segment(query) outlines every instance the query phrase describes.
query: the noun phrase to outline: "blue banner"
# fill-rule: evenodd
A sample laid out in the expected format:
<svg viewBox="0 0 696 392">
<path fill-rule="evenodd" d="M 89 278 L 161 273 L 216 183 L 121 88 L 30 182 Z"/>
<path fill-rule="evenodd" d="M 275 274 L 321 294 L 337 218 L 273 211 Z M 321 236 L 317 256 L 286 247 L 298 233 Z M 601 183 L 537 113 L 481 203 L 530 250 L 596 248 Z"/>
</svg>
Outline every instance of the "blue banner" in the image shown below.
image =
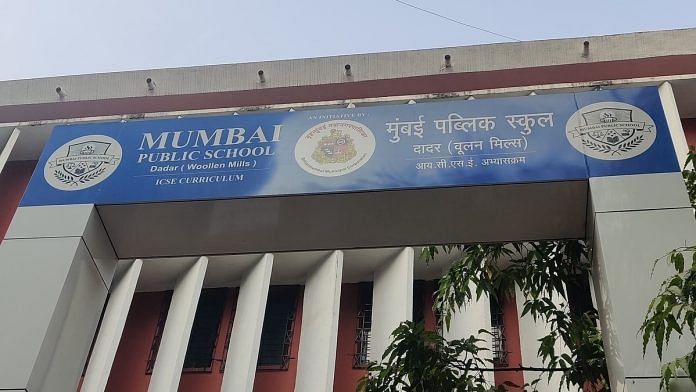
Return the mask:
<svg viewBox="0 0 696 392">
<path fill-rule="evenodd" d="M 604 176 L 680 171 L 656 87 L 648 87 L 590 92 L 472 100 L 439 101 L 411 104 L 394 104 L 344 109 L 329 109 L 105 123 L 58 125 L 47 143 L 21 204 L 25 206 L 80 203 L 115 204 L 401 189 L 575 180 Z"/>
</svg>

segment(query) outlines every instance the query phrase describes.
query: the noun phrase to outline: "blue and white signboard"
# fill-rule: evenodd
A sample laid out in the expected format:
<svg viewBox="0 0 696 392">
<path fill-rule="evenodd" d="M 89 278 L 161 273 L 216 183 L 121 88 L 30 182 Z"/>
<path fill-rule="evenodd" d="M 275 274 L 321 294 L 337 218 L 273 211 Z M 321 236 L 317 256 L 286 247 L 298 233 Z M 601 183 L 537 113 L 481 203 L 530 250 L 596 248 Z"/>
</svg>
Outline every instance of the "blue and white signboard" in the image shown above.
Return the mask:
<svg viewBox="0 0 696 392">
<path fill-rule="evenodd" d="M 23 206 L 78 203 L 119 204 L 305 194 L 575 180 L 603 176 L 680 171 L 657 90 L 649 87 L 588 92 L 492 99 L 446 101 L 343 109 L 329 109 L 191 118 L 66 125 L 56 127 L 45 148 L 22 202 Z"/>
</svg>

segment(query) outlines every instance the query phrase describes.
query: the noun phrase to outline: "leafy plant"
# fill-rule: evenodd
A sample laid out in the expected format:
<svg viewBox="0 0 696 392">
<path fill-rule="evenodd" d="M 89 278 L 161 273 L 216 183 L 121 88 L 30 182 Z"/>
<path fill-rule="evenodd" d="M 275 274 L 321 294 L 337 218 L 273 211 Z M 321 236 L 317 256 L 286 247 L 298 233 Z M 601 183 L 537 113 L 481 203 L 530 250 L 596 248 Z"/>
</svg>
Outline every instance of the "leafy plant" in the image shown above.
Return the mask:
<svg viewBox="0 0 696 392">
<path fill-rule="evenodd" d="M 374 375 L 361 379 L 357 390 L 376 391 L 431 392 L 452 391 L 488 392 L 505 391 L 502 387 L 498 388 L 490 385 L 484 376 L 484 369 L 491 364 L 481 358 L 480 354 L 488 349 L 482 346 L 484 340 L 473 336 L 463 339 L 448 341 L 438 334 L 424 329 L 423 323 L 404 322 L 392 333 L 393 341 L 384 353 L 383 362 L 373 364 L 367 369 Z M 488 333 L 483 330 L 479 333 Z"/>
<path fill-rule="evenodd" d="M 645 354 L 649 341 L 654 339 L 656 351 L 660 360 L 663 360 L 663 353 L 673 334 L 681 336 L 687 332 L 695 339 L 696 305 L 696 246 L 677 248 L 662 258 L 656 260 L 656 264 L 666 258 L 677 273 L 663 281 L 658 294 L 650 303 L 645 319 L 640 329 L 643 340 L 643 353 Z M 670 389 L 670 381 L 673 377 L 688 375 L 696 386 L 696 346 L 691 352 L 684 356 L 662 364 L 660 388 L 665 387 L 668 392 Z M 692 262 L 690 266 L 685 266 L 685 253 L 692 253 Z"/>
<path fill-rule="evenodd" d="M 596 325 L 596 311 L 579 314 L 572 312 L 567 304 L 567 285 L 578 284 L 580 279 L 586 279 L 591 267 L 587 257 L 587 246 L 582 240 L 505 243 L 501 244 L 430 246 L 423 249 L 421 258 L 430 263 L 439 252 L 459 255 L 441 280 L 434 296 L 435 308 L 442 316 L 445 328 L 449 328 L 453 314 L 468 303 L 485 295 L 493 297 L 510 293 L 517 287 L 525 298 L 522 317 L 531 317 L 550 324 L 550 334 L 541 339 L 538 353 L 545 366 L 540 369 L 519 367 L 515 370 L 538 370 L 550 378 L 553 372 L 561 372 L 563 385 L 608 392 L 606 362 L 600 333 Z M 400 384 L 403 391 L 450 390 L 454 389 L 418 389 L 420 385 L 458 385 L 457 391 L 490 391 L 505 390 L 505 386 L 495 387 L 487 384 L 481 372 L 494 370 L 492 366 L 482 368 L 483 361 L 478 356 L 481 350 L 466 351 L 470 362 L 458 361 L 462 340 L 447 341 L 432 332 L 421 331 L 423 326 L 403 323 L 393 334 L 394 339 L 379 364 L 373 364 L 370 375 L 360 384 L 365 391 L 382 391 Z M 560 340 L 568 347 L 570 354 L 556 353 L 554 344 Z M 538 379 L 525 385 L 526 390 L 536 390 Z M 481 342 L 480 337 L 472 336 L 462 341 Z M 426 347 L 432 351 L 426 356 L 418 347 Z M 554 301 L 557 297 L 565 302 Z"/>
<path fill-rule="evenodd" d="M 672 250 L 666 255 L 654 261 L 653 272 L 656 265 L 666 260 L 669 265 L 673 267 L 676 273 L 663 281 L 656 297 L 651 301 L 643 323 L 640 328 L 642 335 L 644 356 L 650 340 L 654 340 L 658 358 L 662 361 L 664 351 L 673 334 L 681 336 L 688 332 L 692 337 L 696 338 L 694 333 L 696 318 L 696 246 L 686 246 Z M 661 378 L 660 387 L 670 391 L 670 380 L 675 377 L 687 375 L 696 386 L 696 346 L 690 353 L 663 364 L 661 368 Z M 682 173 L 692 207 L 696 208 L 696 172 L 693 168 L 696 161 L 696 150 L 691 145 Z M 691 266 L 685 264 L 690 255 L 692 261 Z"/>
</svg>

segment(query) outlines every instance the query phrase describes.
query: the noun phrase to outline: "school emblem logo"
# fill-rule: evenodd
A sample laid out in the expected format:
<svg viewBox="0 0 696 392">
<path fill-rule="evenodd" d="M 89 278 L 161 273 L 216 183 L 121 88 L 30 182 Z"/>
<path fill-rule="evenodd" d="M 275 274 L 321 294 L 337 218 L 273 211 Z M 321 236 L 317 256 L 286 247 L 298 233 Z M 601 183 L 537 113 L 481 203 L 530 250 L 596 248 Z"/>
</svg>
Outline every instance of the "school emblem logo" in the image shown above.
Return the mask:
<svg viewBox="0 0 696 392">
<path fill-rule="evenodd" d="M 566 126 L 566 135 L 571 145 L 577 150 L 588 156 L 603 160 L 622 160 L 637 156 L 648 150 L 656 139 L 656 126 L 651 117 L 641 109 L 629 104 L 617 102 L 600 102 L 583 107 L 571 116 Z"/>
<path fill-rule="evenodd" d="M 375 147 L 375 137 L 369 128 L 363 124 L 348 120 L 336 120 L 318 124 L 305 132 L 298 141 L 295 147 L 295 157 L 298 164 L 302 169 L 311 174 L 323 177 L 334 177 L 350 173 L 362 167 L 373 155 Z"/>
<path fill-rule="evenodd" d="M 119 143 L 112 138 L 104 135 L 91 135 L 79 137 L 65 144 L 53 152 L 49 158 L 44 168 L 44 176 L 47 182 L 56 189 L 67 191 L 81 190 L 94 186 L 109 177 L 116 169 L 121 161 L 122 149 Z"/>
</svg>

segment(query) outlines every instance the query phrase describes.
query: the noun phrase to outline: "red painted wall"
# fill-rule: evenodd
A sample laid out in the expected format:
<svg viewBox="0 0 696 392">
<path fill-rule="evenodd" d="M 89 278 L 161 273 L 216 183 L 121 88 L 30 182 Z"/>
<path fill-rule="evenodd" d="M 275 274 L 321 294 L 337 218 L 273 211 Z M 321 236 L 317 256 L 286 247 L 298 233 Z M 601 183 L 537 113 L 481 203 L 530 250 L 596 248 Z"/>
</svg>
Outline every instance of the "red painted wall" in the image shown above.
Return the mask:
<svg viewBox="0 0 696 392">
<path fill-rule="evenodd" d="M 354 392 L 359 379 L 367 373 L 365 369 L 356 369 L 352 367 L 353 355 L 355 351 L 355 341 L 358 324 L 357 316 L 359 311 L 359 283 L 344 283 L 341 289 L 341 301 L 340 305 L 334 382 L 334 392 Z M 424 320 L 426 330 L 436 331 L 436 319 L 432 309 L 433 303 L 432 294 L 436 288 L 433 281 L 424 282 L 423 299 Z"/>
<path fill-rule="evenodd" d="M 303 290 L 299 296 L 295 319 L 293 335 L 291 347 L 289 365 L 287 370 L 256 370 L 253 392 L 294 392 L 297 369 L 297 363 L 301 333 L 302 308 Z"/>
<path fill-rule="evenodd" d="M 146 374 L 146 366 L 156 329 L 160 311 L 166 292 L 135 293 L 124 329 L 123 334 L 106 388 L 107 392 L 127 391 L 132 392 L 147 391 L 151 375 Z M 233 321 L 238 293 L 238 289 L 231 289 L 226 302 L 221 322 L 214 354 L 214 361 L 210 372 L 186 372 L 182 373 L 178 392 L 216 392 L 221 389 L 223 374 L 220 370 L 229 323 Z"/>
<path fill-rule="evenodd" d="M 25 190 L 35 167 L 37 161 L 11 161 L 6 163 L 5 167 L 0 174 L 0 244 L 4 238 L 8 228 Z"/>
<path fill-rule="evenodd" d="M 508 359 L 509 368 L 517 368 L 522 366 L 519 323 L 515 297 L 514 293 L 504 295 L 500 297 L 503 314 L 503 323 L 505 327 L 504 334 L 507 343 Z M 495 381 L 498 386 L 508 381 L 520 386 L 524 384 L 524 379 L 522 371 L 495 371 Z M 508 391 L 523 391 L 523 388 L 509 388 Z"/>
<path fill-rule="evenodd" d="M 688 119 L 682 119 L 682 123 L 684 131 L 688 145 L 692 146 L 696 146 L 696 118 L 692 118 Z"/>
<path fill-rule="evenodd" d="M 437 327 L 437 322 L 433 308 L 434 304 L 434 300 L 433 296 L 437 288 L 434 281 L 426 281 L 425 284 L 425 289 L 423 293 L 424 297 L 424 326 L 427 331 L 436 331 Z"/>
<path fill-rule="evenodd" d="M 161 306 L 166 292 L 152 292 L 150 293 L 136 293 L 134 296 L 108 382 L 107 383 L 106 392 L 119 392 L 123 391 L 146 392 L 149 384 L 150 375 L 146 374 L 146 367 L 150 349 L 155 333 Z"/>
<path fill-rule="evenodd" d="M 355 345 L 356 331 L 358 326 L 359 298 L 359 283 L 342 283 L 339 316 L 339 322 L 337 339 L 336 360 L 334 378 L 334 392 L 355 392 L 355 388 L 359 379 L 366 374 L 366 369 L 353 369 L 353 355 L 355 351 Z"/>
</svg>

